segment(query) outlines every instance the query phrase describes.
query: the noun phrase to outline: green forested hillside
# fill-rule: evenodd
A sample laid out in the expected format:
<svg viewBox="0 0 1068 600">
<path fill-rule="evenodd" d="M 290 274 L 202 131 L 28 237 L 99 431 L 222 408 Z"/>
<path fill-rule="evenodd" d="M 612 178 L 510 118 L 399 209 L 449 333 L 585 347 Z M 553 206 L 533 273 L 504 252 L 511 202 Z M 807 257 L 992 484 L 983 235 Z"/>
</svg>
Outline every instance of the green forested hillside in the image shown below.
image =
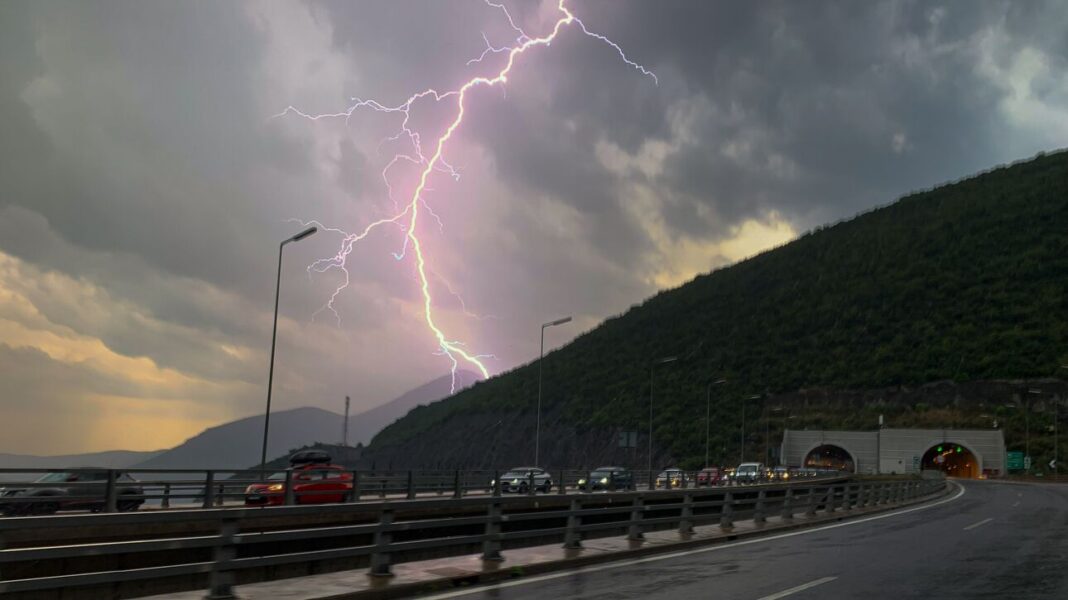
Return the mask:
<svg viewBox="0 0 1068 600">
<path fill-rule="evenodd" d="M 730 381 L 716 390 L 714 437 L 724 441 L 737 426 L 737 399 L 759 393 L 781 393 L 809 387 L 864 388 L 919 384 L 932 381 L 1064 376 L 1059 366 L 1068 362 L 1068 152 L 1061 151 L 907 197 L 891 205 L 809 233 L 787 245 L 660 293 L 545 357 L 545 405 L 558 408 L 577 425 L 647 428 L 651 362 L 660 357 L 678 355 L 678 362 L 656 366 L 656 440 L 670 446 L 673 456 L 690 457 L 703 453 L 705 385 L 720 376 Z M 483 382 L 450 398 L 412 411 L 373 440 L 372 448 L 393 446 L 449 421 L 456 413 L 495 410 L 532 410 L 536 402 L 537 364 L 528 365 Z"/>
</svg>

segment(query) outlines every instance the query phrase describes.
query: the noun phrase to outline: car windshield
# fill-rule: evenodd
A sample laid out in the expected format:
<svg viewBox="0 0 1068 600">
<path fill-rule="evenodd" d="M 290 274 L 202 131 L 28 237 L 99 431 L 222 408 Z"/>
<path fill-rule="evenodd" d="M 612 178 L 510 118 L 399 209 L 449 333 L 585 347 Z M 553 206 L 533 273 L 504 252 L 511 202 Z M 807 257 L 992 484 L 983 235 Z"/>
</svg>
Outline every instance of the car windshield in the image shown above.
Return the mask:
<svg viewBox="0 0 1068 600">
<path fill-rule="evenodd" d="M 600 469 L 592 472 L 591 477 L 595 478 L 599 478 L 608 477 L 614 472 L 618 476 L 622 473 L 619 471 L 615 471 L 611 469 Z"/>
<path fill-rule="evenodd" d="M 277 472 L 270 475 L 267 479 L 273 481 L 286 480 L 286 472 Z"/>
<path fill-rule="evenodd" d="M 37 480 L 38 483 L 65 482 L 68 478 L 70 474 L 65 472 L 59 473 L 49 473 L 45 475 Z"/>
</svg>

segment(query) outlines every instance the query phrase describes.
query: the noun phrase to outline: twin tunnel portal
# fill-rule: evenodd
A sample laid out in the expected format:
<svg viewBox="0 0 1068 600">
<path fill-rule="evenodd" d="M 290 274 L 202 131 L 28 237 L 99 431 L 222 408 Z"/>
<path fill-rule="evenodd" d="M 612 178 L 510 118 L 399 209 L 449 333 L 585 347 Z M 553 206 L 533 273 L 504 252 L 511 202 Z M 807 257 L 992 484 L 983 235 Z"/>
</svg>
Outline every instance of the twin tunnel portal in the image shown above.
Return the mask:
<svg viewBox="0 0 1068 600">
<path fill-rule="evenodd" d="M 923 453 L 920 462 L 920 469 L 942 471 L 947 477 L 966 478 L 978 478 L 981 473 L 979 460 L 972 451 L 959 443 L 945 442 L 932 446 Z M 831 468 L 849 472 L 857 472 L 856 463 L 851 454 L 840 446 L 832 444 L 821 444 L 808 452 L 804 458 L 803 466 L 809 468 Z"/>
</svg>

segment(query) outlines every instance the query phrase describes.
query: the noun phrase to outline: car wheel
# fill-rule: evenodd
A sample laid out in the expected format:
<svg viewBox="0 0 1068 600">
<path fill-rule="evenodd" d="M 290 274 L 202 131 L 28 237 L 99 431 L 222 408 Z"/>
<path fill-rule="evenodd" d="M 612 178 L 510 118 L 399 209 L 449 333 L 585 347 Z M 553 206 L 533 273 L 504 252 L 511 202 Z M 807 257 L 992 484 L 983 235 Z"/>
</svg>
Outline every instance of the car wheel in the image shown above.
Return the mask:
<svg viewBox="0 0 1068 600">
<path fill-rule="evenodd" d="M 527 493 L 528 489 L 528 485 L 525 481 L 524 483 L 521 483 L 518 487 L 518 493 L 523 494 Z"/>
<path fill-rule="evenodd" d="M 140 503 L 138 500 L 123 500 L 119 499 L 117 503 L 116 507 L 119 512 L 130 512 L 138 510 Z"/>
<path fill-rule="evenodd" d="M 552 487 L 552 482 L 547 480 L 541 491 L 544 493 L 548 493 L 551 491 Z"/>
</svg>

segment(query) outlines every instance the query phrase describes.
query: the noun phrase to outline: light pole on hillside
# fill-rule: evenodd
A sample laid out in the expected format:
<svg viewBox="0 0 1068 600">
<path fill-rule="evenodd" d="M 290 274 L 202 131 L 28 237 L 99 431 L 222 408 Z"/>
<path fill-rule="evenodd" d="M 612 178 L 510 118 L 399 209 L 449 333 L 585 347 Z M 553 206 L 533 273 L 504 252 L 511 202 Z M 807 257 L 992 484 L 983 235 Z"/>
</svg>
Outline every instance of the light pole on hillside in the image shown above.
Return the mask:
<svg viewBox="0 0 1068 600">
<path fill-rule="evenodd" d="M 282 265 L 282 254 L 284 246 L 289 243 L 302 240 L 317 232 L 317 227 L 310 227 L 281 242 L 279 246 L 279 254 L 276 284 L 276 293 L 272 334 L 268 386 L 260 467 L 263 468 L 266 463 L 266 459 L 268 440 L 270 411 L 273 381 L 273 373 L 277 332 L 277 326 L 280 290 L 280 280 Z"/>
<path fill-rule="evenodd" d="M 712 387 L 718 385 L 726 383 L 727 379 L 719 379 L 708 383 L 706 390 L 706 433 L 705 456 L 704 467 L 709 467 L 710 447 L 710 407 Z"/>
<path fill-rule="evenodd" d="M 761 395 L 754 395 L 747 398 L 743 399 L 742 403 L 741 420 L 740 454 L 740 463 L 745 462 L 744 454 L 745 446 L 746 407 L 749 400 L 761 399 Z"/>
<path fill-rule="evenodd" d="M 652 479 L 652 447 L 653 425 L 653 376 L 657 365 L 669 363 L 678 360 L 678 356 L 670 356 L 654 360 L 650 366 L 650 385 L 649 408 L 648 448 L 648 469 Z"/>
<path fill-rule="evenodd" d="M 568 316 L 541 325 L 541 341 L 539 357 L 538 382 L 538 393 L 536 423 L 535 457 L 534 466 L 540 466 L 540 427 L 541 413 L 544 346 L 544 337 L 546 328 L 565 324 L 571 321 L 572 317 Z"/>
</svg>

